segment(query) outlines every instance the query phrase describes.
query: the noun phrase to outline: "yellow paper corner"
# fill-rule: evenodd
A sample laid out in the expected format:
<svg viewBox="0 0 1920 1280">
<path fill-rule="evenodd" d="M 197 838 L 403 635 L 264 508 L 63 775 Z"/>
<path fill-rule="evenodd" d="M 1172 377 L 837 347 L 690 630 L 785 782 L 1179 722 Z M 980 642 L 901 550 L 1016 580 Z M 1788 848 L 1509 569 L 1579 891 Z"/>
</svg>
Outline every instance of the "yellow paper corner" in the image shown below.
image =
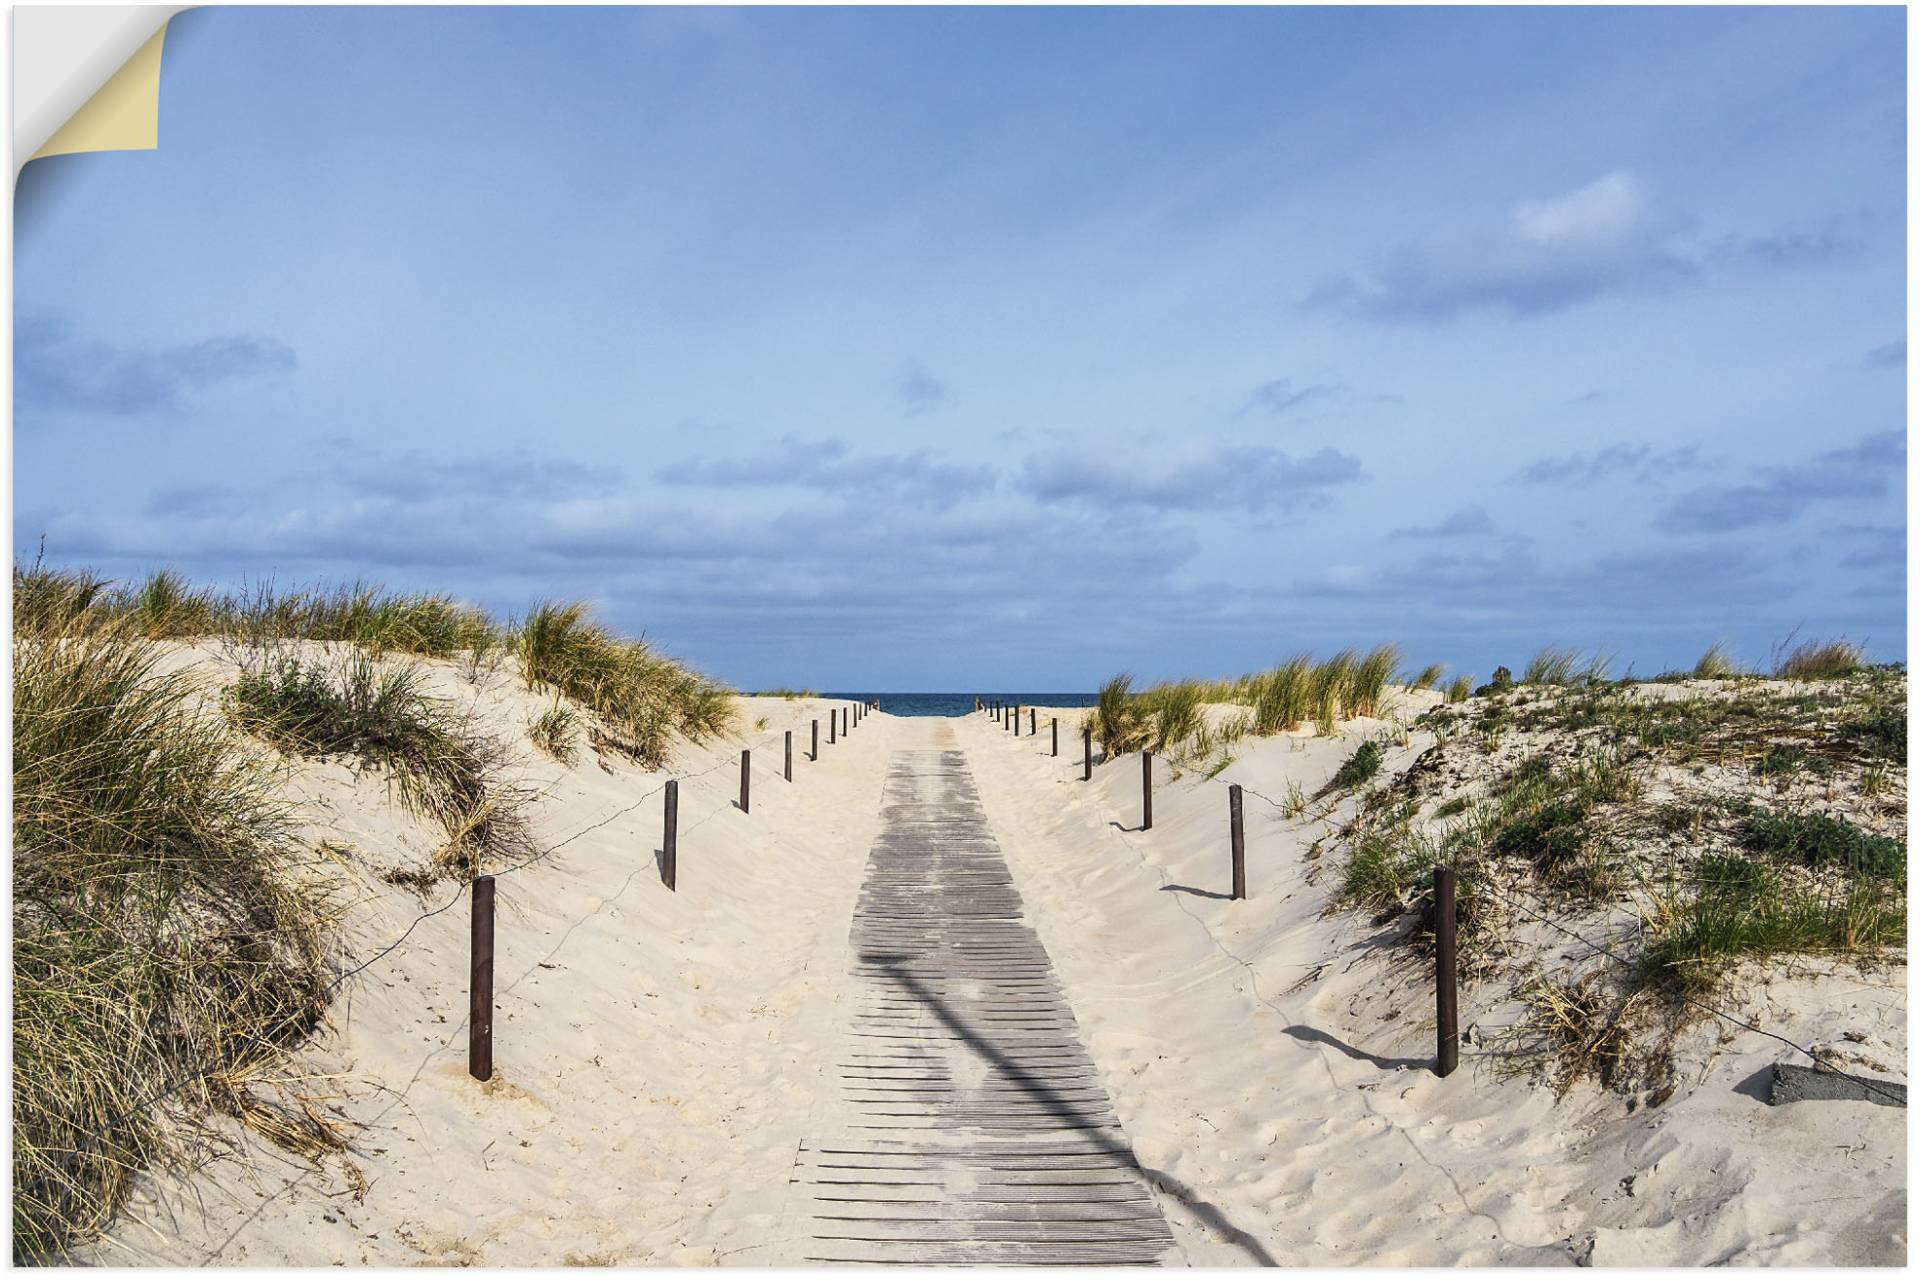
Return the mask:
<svg viewBox="0 0 1920 1280">
<path fill-rule="evenodd" d="M 157 149 L 161 54 L 166 25 L 162 26 L 35 154 L 34 159 L 64 154 L 121 150 Z"/>
</svg>

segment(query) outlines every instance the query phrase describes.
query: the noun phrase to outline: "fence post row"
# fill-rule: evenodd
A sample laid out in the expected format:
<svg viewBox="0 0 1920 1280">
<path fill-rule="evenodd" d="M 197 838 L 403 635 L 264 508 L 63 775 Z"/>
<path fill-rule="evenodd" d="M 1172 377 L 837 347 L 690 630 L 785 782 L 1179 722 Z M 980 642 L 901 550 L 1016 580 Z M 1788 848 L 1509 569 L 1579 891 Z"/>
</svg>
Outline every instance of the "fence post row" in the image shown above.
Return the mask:
<svg viewBox="0 0 1920 1280">
<path fill-rule="evenodd" d="M 492 1043 L 495 879 L 489 874 L 472 880 L 472 909 L 470 960 L 470 1011 L 468 1029 L 468 1071 L 473 1078 L 483 1082 L 490 1079 L 493 1071 Z"/>
<path fill-rule="evenodd" d="M 1083 781 L 1090 781 L 1092 769 L 1092 731 L 1090 726 L 1083 728 L 1084 765 L 1083 772 Z"/>
<path fill-rule="evenodd" d="M 786 730 L 784 736 L 784 754 L 783 775 L 785 780 L 789 782 L 792 780 L 793 756 L 793 735 L 791 730 Z"/>
<path fill-rule="evenodd" d="M 1152 752 L 1142 751 L 1142 783 L 1143 793 L 1142 816 L 1142 830 L 1150 830 L 1153 824 L 1152 809 Z"/>
<path fill-rule="evenodd" d="M 1436 1012 L 1437 1058 L 1434 1072 L 1441 1077 L 1449 1076 L 1457 1067 L 1458 1055 L 1457 963 L 1456 958 L 1456 872 L 1451 866 L 1436 866 L 1434 870 L 1436 977 Z"/>
<path fill-rule="evenodd" d="M 676 890 L 678 785 L 677 780 L 670 780 L 665 784 L 662 853 L 660 873 L 663 884 L 671 891 Z"/>
<path fill-rule="evenodd" d="M 739 806 L 743 813 L 749 812 L 750 790 L 750 769 L 751 753 L 749 749 L 742 749 L 740 760 L 740 787 Z"/>
<path fill-rule="evenodd" d="M 1246 898 L 1245 851 L 1243 817 L 1243 793 L 1241 785 L 1236 783 L 1229 786 L 1228 793 L 1229 802 L 1232 885 L 1231 897 L 1236 901 Z"/>
</svg>

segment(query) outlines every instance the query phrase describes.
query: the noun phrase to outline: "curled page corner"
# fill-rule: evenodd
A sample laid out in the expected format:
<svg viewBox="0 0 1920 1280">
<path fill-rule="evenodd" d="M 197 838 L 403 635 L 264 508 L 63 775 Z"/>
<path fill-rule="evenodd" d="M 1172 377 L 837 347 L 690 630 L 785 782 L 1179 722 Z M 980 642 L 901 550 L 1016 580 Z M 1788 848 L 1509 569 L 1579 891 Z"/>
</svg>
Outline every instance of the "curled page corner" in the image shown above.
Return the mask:
<svg viewBox="0 0 1920 1280">
<path fill-rule="evenodd" d="M 47 156 L 98 151 L 157 148 L 160 63 L 167 23 L 187 6 L 141 6 L 20 6 L 14 10 L 14 154 L 16 177 L 28 161 Z"/>
</svg>

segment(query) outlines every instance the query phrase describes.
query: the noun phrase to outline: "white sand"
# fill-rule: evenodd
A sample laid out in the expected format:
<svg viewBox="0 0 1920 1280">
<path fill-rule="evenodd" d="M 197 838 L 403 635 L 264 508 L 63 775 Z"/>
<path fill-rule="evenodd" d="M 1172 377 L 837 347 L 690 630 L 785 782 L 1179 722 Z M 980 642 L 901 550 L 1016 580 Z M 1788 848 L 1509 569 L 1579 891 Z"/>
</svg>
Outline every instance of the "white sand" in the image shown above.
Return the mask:
<svg viewBox="0 0 1920 1280">
<path fill-rule="evenodd" d="M 1470 1047 L 1449 1079 L 1434 1077 L 1431 970 L 1377 944 L 1390 931 L 1352 913 L 1324 915 L 1338 873 L 1331 865 L 1312 884 L 1310 846 L 1326 825 L 1292 819 L 1250 793 L 1246 797 L 1249 899 L 1224 900 L 1230 885 L 1226 784 L 1236 781 L 1281 801 L 1290 780 L 1313 792 L 1376 726 L 1356 721 L 1345 741 L 1300 737 L 1242 741 L 1237 761 L 1215 779 L 1157 777 L 1153 830 L 1139 831 L 1139 757 L 1124 757 L 1081 784 L 1076 712 L 1062 712 L 1062 759 L 1050 759 L 1046 709 L 1039 739 L 1014 739 L 978 716 L 963 726 L 986 807 L 1142 1163 L 1192 1192 L 1191 1210 L 1176 1189 L 1167 1206 L 1187 1258 L 1196 1265 L 1311 1264 L 1558 1263 L 1589 1255 L 1595 1264 L 1893 1264 L 1905 1261 L 1905 1112 L 1862 1103 L 1806 1103 L 1774 1109 L 1760 1100 L 1771 1062 L 1806 1060 L 1772 1039 L 1711 1024 L 1690 1036 L 1676 1096 L 1655 1108 L 1583 1087 L 1557 1102 L 1550 1090 L 1523 1079 L 1500 1079 L 1490 1054 Z M 1841 1044 L 1848 1030 L 1862 1034 L 1892 1078 L 1905 1079 L 1905 966 L 1890 971 L 1772 982 L 1728 1008 L 1800 1043 Z M 1462 989 L 1461 1026 L 1506 1019 L 1504 990 Z M 1408 747 L 1388 752 L 1387 770 L 1404 769 L 1430 738 L 1414 732 Z"/>
<path fill-rule="evenodd" d="M 954 721 L 873 716 L 814 764 L 804 760 L 805 726 L 826 704 L 742 699 L 757 762 L 750 816 L 735 811 L 737 741 L 680 750 L 673 773 L 718 769 L 682 787 L 678 894 L 657 881 L 658 796 L 500 884 L 496 1080 L 483 1087 L 465 1074 L 467 903 L 420 924 L 406 944 L 356 981 L 294 1070 L 362 1128 L 352 1153 L 312 1170 L 256 1142 L 197 1173 L 151 1176 L 118 1228 L 81 1258 L 106 1263 L 615 1265 L 787 1261 L 782 1211 L 795 1150 L 825 1096 L 851 918 L 890 750 L 957 743 L 966 748 L 990 819 L 1139 1157 L 1161 1187 L 1183 1260 L 1199 1265 L 1506 1262 L 1694 1262 L 1885 1263 L 1904 1261 L 1904 1112 L 1847 1102 L 1770 1108 L 1737 1088 L 1789 1051 L 1760 1036 L 1702 1028 L 1680 1092 L 1653 1109 L 1586 1089 L 1561 1100 L 1525 1079 L 1497 1079 L 1474 1048 L 1446 1082 L 1431 1076 L 1431 978 L 1375 946 L 1376 931 L 1355 915 L 1323 915 L 1334 876 L 1309 884 L 1311 829 L 1248 796 L 1250 900 L 1225 902 L 1227 780 L 1281 799 L 1288 779 L 1316 789 L 1357 741 L 1254 739 L 1220 779 L 1160 780 L 1153 831 L 1138 833 L 1137 756 L 1079 780 L 1077 712 L 1062 713 L 1062 757 L 1047 757 L 1048 733 L 1015 739 L 983 715 Z M 1904 1072 L 1904 968 L 1887 973 L 1775 982 L 1744 1008 L 1803 1044 L 1856 1030 L 1886 1063 Z M 374 870 L 432 849 L 436 835 L 398 812 L 378 785 L 332 765 L 303 770 L 300 789 L 319 815 L 312 836 L 345 841 Z M 535 811 L 540 840 L 550 843 L 617 813 L 666 777 L 584 756 L 569 768 L 527 754 L 526 773 L 550 790 Z M 422 909 L 413 895 L 364 877 L 368 899 L 348 913 L 356 957 L 394 936 Z M 477 710 L 507 736 L 544 704 L 498 677 L 478 695 Z M 779 780 L 778 730 L 797 727 L 796 783 Z M 1461 1024 L 1474 1025 L 1504 993 L 1465 989 Z M 475 697 L 450 671 L 438 672 L 447 694 Z M 1422 739 L 1389 760 L 1403 769 Z"/>
</svg>

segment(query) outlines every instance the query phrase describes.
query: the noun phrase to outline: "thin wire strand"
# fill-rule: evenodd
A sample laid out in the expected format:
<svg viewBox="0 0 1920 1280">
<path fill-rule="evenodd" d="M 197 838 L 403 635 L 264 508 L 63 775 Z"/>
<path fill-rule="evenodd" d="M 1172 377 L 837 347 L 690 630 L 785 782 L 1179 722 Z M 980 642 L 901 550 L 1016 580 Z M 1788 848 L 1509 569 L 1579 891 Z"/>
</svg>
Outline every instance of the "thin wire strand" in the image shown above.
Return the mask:
<svg viewBox="0 0 1920 1280">
<path fill-rule="evenodd" d="M 25 1185 L 17 1194 L 25 1198 L 43 1187 L 58 1174 L 64 1174 L 83 1152 L 123 1123 L 223 1068 L 219 1063 L 201 1063 L 172 1079 L 157 1092 L 120 1112 L 78 1139 L 56 1167 Z M 496 878 L 518 872 L 541 861 L 592 832 L 605 827 L 664 791 L 668 782 L 693 782 L 736 762 L 725 755 L 709 767 L 694 774 L 664 781 L 613 813 L 574 832 L 536 854 L 493 873 Z M 445 903 L 418 914 L 395 939 L 358 964 L 337 975 L 320 993 L 326 1003 L 344 984 L 393 953 L 406 942 L 420 924 L 453 908 L 466 896 L 472 881 L 463 881 Z M 285 1021 L 268 1031 L 252 1033 L 233 1042 L 240 1050 L 248 1050 L 269 1045 L 285 1026 Z M 778 729 L 744 741 L 750 744 L 746 749 L 789 731 Z M 688 829 L 688 834 L 713 817 L 713 812 Z M 230 1052 L 225 1056 L 230 1062 L 236 1055 Z"/>
<path fill-rule="evenodd" d="M 1842 1065 L 1784 1036 L 1768 1030 L 1684 993 L 1674 992 L 1674 996 L 1684 1003 L 1741 1028 L 1770 1038 L 1799 1052 L 1820 1067 L 1848 1077 L 1870 1092 L 1896 1105 L 1905 1106 L 1905 1099 L 1876 1086 L 1871 1080 L 1846 1072 Z M 1508 898 L 1485 879 L 1474 882 L 1504 904 L 1572 938 L 1623 967 L 1635 970 L 1639 967 L 1602 944 L 1593 942 L 1571 929 Z M 1239 785 L 1244 793 L 1254 795 L 1287 815 L 1288 807 L 1242 783 L 1220 785 Z M 1219 778 L 1196 775 L 1200 783 L 1219 783 Z"/>
</svg>

